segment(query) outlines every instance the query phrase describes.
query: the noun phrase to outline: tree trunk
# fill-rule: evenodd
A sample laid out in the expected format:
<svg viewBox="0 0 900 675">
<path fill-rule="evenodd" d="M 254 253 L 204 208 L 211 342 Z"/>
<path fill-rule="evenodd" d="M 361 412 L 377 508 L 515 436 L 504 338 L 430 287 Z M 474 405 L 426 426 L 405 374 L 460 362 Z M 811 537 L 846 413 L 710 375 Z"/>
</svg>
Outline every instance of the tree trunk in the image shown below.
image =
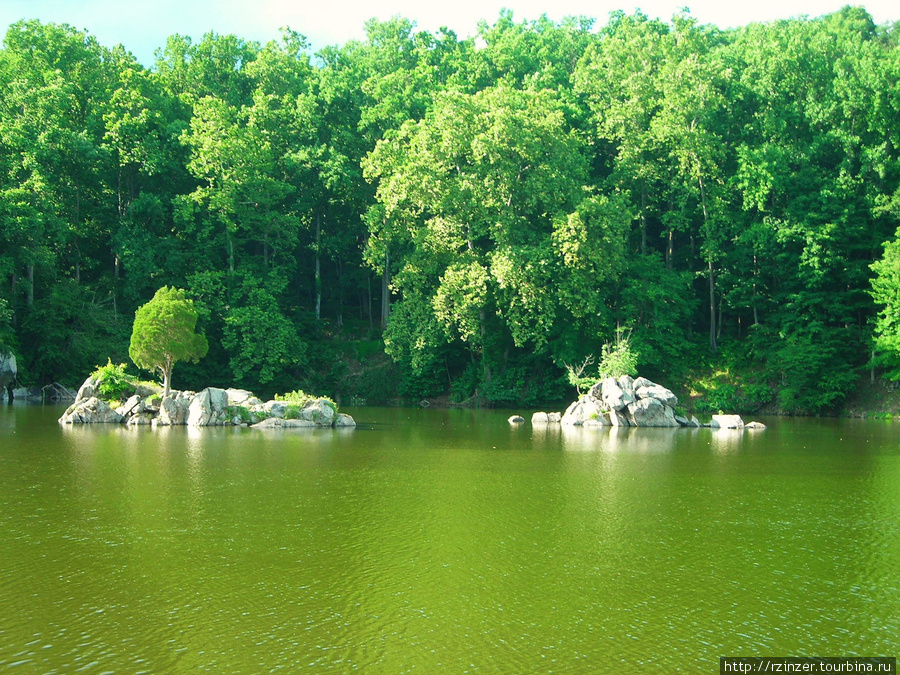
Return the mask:
<svg viewBox="0 0 900 675">
<path fill-rule="evenodd" d="M 373 322 L 372 301 L 371 275 L 367 270 L 366 275 L 366 294 L 364 307 L 366 311 L 370 330 L 374 328 Z"/>
<path fill-rule="evenodd" d="M 715 282 L 714 276 L 712 251 L 707 250 L 708 265 L 710 310 L 710 343 L 711 351 L 715 353 L 717 351 L 716 330 Z M 704 229 L 708 242 L 710 238 L 707 207 L 706 203 L 704 182 L 703 184 L 702 174 L 698 179 L 701 198 L 701 202 L 704 226 Z"/>
<path fill-rule="evenodd" d="M 26 297 L 26 303 L 28 308 L 32 308 L 34 303 L 34 264 L 30 264 L 26 266 L 28 285 L 26 289 L 27 296 Z"/>
<path fill-rule="evenodd" d="M 666 270 L 671 271 L 673 267 L 674 243 L 674 229 L 670 228 L 668 232 L 666 247 Z"/>
<path fill-rule="evenodd" d="M 171 375 L 173 367 L 173 364 L 170 357 L 167 357 L 165 364 L 161 368 L 164 380 L 163 385 L 164 387 L 163 398 L 167 397 L 170 393 Z"/>
<path fill-rule="evenodd" d="M 226 225 L 226 246 L 228 259 L 229 271 L 232 275 L 235 271 L 234 252 L 234 247 L 232 238 L 231 233 Z"/>
<path fill-rule="evenodd" d="M 17 314 L 16 309 L 18 304 L 16 295 L 17 291 L 17 284 L 18 278 L 15 272 L 11 274 L 11 299 L 10 308 L 12 311 L 12 323 L 13 327 L 17 327 Z"/>
<path fill-rule="evenodd" d="M 385 258 L 384 268 L 382 276 L 381 322 L 381 330 L 386 329 L 390 314 L 390 258 L 389 251 L 385 251 Z"/>
<path fill-rule="evenodd" d="M 646 255 L 647 233 L 647 229 L 645 213 L 646 203 L 646 184 L 642 182 L 641 201 L 641 211 L 640 215 L 641 227 L 641 255 Z"/>
<path fill-rule="evenodd" d="M 321 213 L 317 211 L 316 220 L 315 255 L 315 292 L 316 296 L 315 303 L 315 316 L 318 321 L 321 316 L 321 292 L 322 288 L 320 256 L 321 234 Z"/>
<path fill-rule="evenodd" d="M 715 353 L 717 351 L 716 328 L 715 286 L 713 265 L 710 257 L 708 264 L 709 288 L 710 329 L 709 335 L 711 351 Z"/>
</svg>

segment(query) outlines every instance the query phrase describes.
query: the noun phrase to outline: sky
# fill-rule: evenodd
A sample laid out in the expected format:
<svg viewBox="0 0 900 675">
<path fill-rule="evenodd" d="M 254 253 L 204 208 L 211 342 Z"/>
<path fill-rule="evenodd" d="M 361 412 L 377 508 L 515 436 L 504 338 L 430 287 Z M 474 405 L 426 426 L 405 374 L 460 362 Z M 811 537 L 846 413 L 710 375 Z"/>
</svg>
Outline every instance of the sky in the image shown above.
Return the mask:
<svg viewBox="0 0 900 675">
<path fill-rule="evenodd" d="M 24 18 L 36 18 L 44 22 L 66 23 L 89 32 L 108 48 L 121 43 L 146 66 L 152 66 L 156 49 L 164 46 L 167 36 L 178 33 L 198 39 L 210 30 L 220 34 L 232 33 L 246 39 L 264 42 L 278 38 L 280 28 L 286 26 L 306 36 L 314 50 L 364 37 L 364 23 L 371 18 L 387 19 L 398 14 L 415 21 L 419 29 L 433 31 L 443 26 L 450 28 L 461 38 L 475 35 L 480 19 L 493 24 L 502 8 L 511 9 L 516 20 L 535 20 L 543 14 L 556 21 L 566 16 L 584 15 L 596 18 L 601 26 L 610 12 L 619 9 L 631 13 L 637 9 L 654 18 L 669 19 L 685 5 L 700 22 L 731 28 L 755 22 L 803 16 L 815 17 L 840 9 L 849 0 L 756 0 L 751 2 L 731 0 L 646 0 L 635 3 L 628 0 L 432 0 L 22 0 L 0 0 L 0 25 L 4 33 L 9 24 Z M 900 20 L 900 2 L 896 0 L 869 0 L 861 3 L 879 24 Z"/>
</svg>

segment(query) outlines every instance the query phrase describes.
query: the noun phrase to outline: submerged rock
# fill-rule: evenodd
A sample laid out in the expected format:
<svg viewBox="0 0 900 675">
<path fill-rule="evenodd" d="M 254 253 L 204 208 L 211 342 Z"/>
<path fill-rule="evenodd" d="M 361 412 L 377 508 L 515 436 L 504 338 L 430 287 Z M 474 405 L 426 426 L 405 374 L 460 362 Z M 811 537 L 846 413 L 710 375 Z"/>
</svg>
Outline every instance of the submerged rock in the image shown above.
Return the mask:
<svg viewBox="0 0 900 675">
<path fill-rule="evenodd" d="M 309 420 L 293 419 L 285 419 L 277 417 L 271 417 L 250 426 L 250 428 L 257 429 L 288 428 L 311 428 L 317 425 Z"/>
<path fill-rule="evenodd" d="M 522 424 L 526 421 L 522 416 L 518 415 L 513 415 L 508 418 L 508 424 L 515 425 Z"/>
</svg>

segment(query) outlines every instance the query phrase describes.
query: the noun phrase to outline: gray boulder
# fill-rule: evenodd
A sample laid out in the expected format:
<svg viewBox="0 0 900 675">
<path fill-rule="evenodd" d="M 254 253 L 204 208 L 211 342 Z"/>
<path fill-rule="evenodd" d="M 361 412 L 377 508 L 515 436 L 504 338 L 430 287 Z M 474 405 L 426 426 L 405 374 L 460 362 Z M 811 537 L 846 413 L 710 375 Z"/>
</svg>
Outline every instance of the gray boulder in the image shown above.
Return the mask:
<svg viewBox="0 0 900 675">
<path fill-rule="evenodd" d="M 356 422 L 349 414 L 339 413 L 335 418 L 334 423 L 334 427 L 356 427 Z"/>
<path fill-rule="evenodd" d="M 713 428 L 732 429 L 743 429 L 745 425 L 742 419 L 739 415 L 721 415 L 713 415 L 709 426 Z"/>
<path fill-rule="evenodd" d="M 548 415 L 548 422 L 553 424 L 557 424 L 561 422 L 562 413 L 558 412 L 549 412 Z"/>
<path fill-rule="evenodd" d="M 318 426 L 324 426 L 328 427 L 333 426 L 336 412 L 331 402 L 320 398 L 306 404 L 299 414 L 300 419 L 314 422 Z"/>
<path fill-rule="evenodd" d="M 127 419 L 127 426 L 139 426 L 152 425 L 153 419 L 149 414 L 143 413 L 137 413 L 139 414 L 134 414 Z"/>
<path fill-rule="evenodd" d="M 608 414 L 610 425 L 614 427 L 627 427 L 632 426 L 625 411 L 611 410 Z"/>
<path fill-rule="evenodd" d="M 227 418 L 228 396 L 225 390 L 211 387 L 205 389 L 196 395 L 191 401 L 188 409 L 187 424 L 193 427 L 222 425 Z"/>
<path fill-rule="evenodd" d="M 630 404 L 627 409 L 627 417 L 632 426 L 641 427 L 675 427 L 679 426 L 672 409 L 655 398 L 642 398 Z"/>
<path fill-rule="evenodd" d="M 650 383 L 635 389 L 635 394 L 638 399 L 652 398 L 658 400 L 665 405 L 673 409 L 677 406 L 678 398 L 668 389 L 658 384 Z"/>
<path fill-rule="evenodd" d="M 92 397 L 72 404 L 61 417 L 58 421 L 62 424 L 121 423 L 123 419 L 121 415 L 111 408 L 103 401 L 95 397 Z"/>
<path fill-rule="evenodd" d="M 626 395 L 630 397 L 635 398 L 635 394 L 634 379 L 629 375 L 623 375 L 618 378 L 617 382 L 619 386 Z"/>
<path fill-rule="evenodd" d="M 98 392 L 99 379 L 88 377 L 81 386 L 78 391 L 75 398 L 75 403 L 97 396 Z"/>
<path fill-rule="evenodd" d="M 611 377 L 603 380 L 601 386 L 601 399 L 603 403 L 609 410 L 620 411 L 626 408 L 629 404 L 634 402 L 635 398 L 633 390 L 633 381 L 626 381 L 626 385 L 632 385 L 623 389 L 619 381 Z"/>
<path fill-rule="evenodd" d="M 128 399 L 123 405 L 116 409 L 116 412 L 123 417 L 125 417 L 142 413 L 144 409 L 143 401 L 141 397 L 135 394 Z"/>
<path fill-rule="evenodd" d="M 757 421 L 751 421 L 750 423 L 746 424 L 744 428 L 749 429 L 761 430 L 767 428 L 767 425 L 764 424 Z"/>
<path fill-rule="evenodd" d="M 522 416 L 518 415 L 513 415 L 508 418 L 508 424 L 513 425 L 524 424 L 525 420 Z"/>
<path fill-rule="evenodd" d="M 532 425 L 544 425 L 549 423 L 549 415 L 545 412 L 536 412 L 531 416 L 531 421 Z"/>
<path fill-rule="evenodd" d="M 675 414 L 675 419 L 678 424 L 683 427 L 692 428 L 696 428 L 701 426 L 698 420 L 696 420 L 696 416 L 690 419 Z"/>
<path fill-rule="evenodd" d="M 268 417 L 280 418 L 284 418 L 287 410 L 286 404 L 278 401 L 271 400 L 263 404 L 263 410 Z"/>
<path fill-rule="evenodd" d="M 184 396 L 182 391 L 161 399 L 158 417 L 155 421 L 156 426 L 166 426 L 183 425 L 187 423 L 189 408 L 193 397 Z"/>
<path fill-rule="evenodd" d="M 225 390 L 228 398 L 228 405 L 231 406 L 252 405 L 262 403 L 250 391 L 241 389 L 230 388 Z M 250 399 L 256 399 L 256 402 L 251 402 Z"/>
<path fill-rule="evenodd" d="M 590 393 L 583 396 L 577 401 L 570 405 L 561 418 L 561 423 L 565 425 L 580 426 L 586 421 L 590 419 L 601 419 L 603 411 L 601 404 Z"/>
</svg>

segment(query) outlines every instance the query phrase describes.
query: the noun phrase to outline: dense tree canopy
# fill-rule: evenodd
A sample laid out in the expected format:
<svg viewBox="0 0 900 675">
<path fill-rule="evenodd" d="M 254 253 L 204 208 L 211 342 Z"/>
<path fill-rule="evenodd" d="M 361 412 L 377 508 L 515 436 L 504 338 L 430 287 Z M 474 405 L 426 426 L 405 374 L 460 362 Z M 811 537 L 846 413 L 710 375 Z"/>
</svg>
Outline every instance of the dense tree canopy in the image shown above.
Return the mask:
<svg viewBox="0 0 900 675">
<path fill-rule="evenodd" d="M 530 403 L 567 396 L 566 365 L 590 362 L 624 330 L 641 373 L 715 398 L 715 386 L 739 392 L 732 405 L 769 403 L 789 412 L 828 412 L 841 404 L 866 367 L 898 364 L 896 238 L 900 217 L 900 29 L 876 25 L 863 9 L 849 7 L 827 16 L 718 30 L 683 13 L 665 21 L 615 11 L 602 26 L 587 18 L 519 22 L 507 11 L 466 41 L 447 31 L 423 32 L 405 18 L 367 22 L 365 39 L 311 53 L 303 35 L 287 30 L 264 46 L 233 35 L 170 36 L 151 70 L 71 26 L 19 21 L 8 29 L 0 55 L 0 338 L 18 352 L 21 381 L 78 381 L 98 363 L 124 360 L 133 315 L 162 285 L 183 288 L 209 341 L 209 356 L 182 371 L 188 385 L 236 384 L 265 390 L 308 388 L 372 401 L 442 395 L 491 403 Z"/>
</svg>

